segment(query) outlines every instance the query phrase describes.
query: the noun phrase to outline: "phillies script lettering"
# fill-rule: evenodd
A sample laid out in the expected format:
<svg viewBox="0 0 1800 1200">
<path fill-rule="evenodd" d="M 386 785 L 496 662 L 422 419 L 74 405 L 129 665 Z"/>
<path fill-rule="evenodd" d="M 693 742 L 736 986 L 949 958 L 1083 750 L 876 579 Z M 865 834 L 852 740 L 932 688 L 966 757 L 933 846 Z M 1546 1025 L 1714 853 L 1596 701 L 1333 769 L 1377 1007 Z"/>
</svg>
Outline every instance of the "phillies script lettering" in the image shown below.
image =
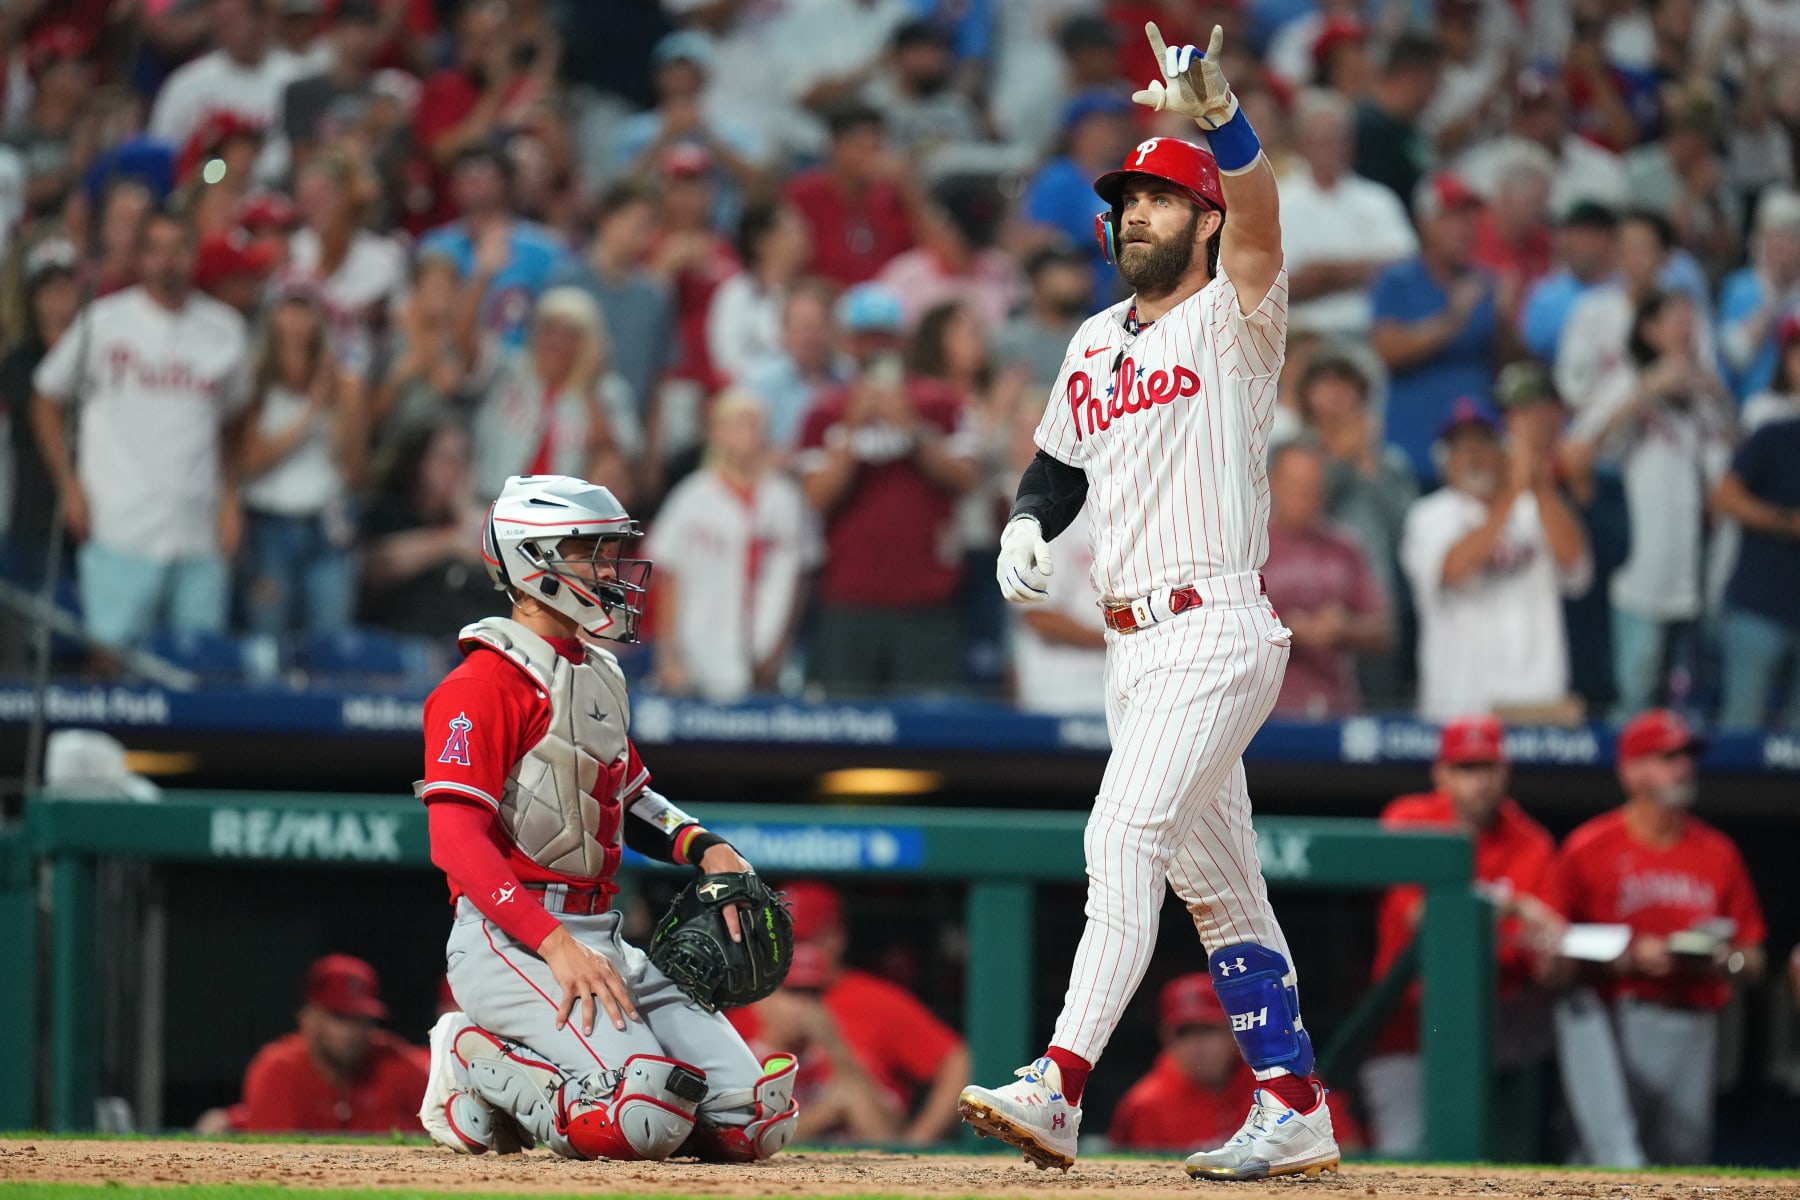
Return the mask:
<svg viewBox="0 0 1800 1200">
<path fill-rule="evenodd" d="M 107 358 L 112 385 L 116 388 L 129 381 L 146 389 L 189 392 L 211 397 L 219 393 L 225 384 L 224 378 L 205 378 L 198 375 L 191 363 L 179 360 L 156 362 L 139 357 L 130 346 L 118 345 L 109 348 Z"/>
<path fill-rule="evenodd" d="M 1159 369 L 1143 377 L 1133 358 L 1127 357 L 1114 377 L 1115 382 L 1105 399 L 1095 394 L 1093 381 L 1086 372 L 1071 374 L 1067 387 L 1068 399 L 1078 439 L 1108 429 L 1114 420 L 1199 394 L 1200 378 L 1185 366 L 1176 365 L 1172 372 Z"/>
</svg>

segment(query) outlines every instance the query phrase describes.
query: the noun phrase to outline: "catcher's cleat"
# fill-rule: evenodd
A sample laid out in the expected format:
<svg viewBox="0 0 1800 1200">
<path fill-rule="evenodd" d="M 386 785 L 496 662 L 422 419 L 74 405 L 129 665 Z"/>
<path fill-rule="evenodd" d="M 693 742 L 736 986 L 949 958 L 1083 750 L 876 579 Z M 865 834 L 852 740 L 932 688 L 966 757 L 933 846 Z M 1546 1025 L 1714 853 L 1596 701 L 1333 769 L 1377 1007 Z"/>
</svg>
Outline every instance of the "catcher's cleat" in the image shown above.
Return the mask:
<svg viewBox="0 0 1800 1200">
<path fill-rule="evenodd" d="M 1189 1177 L 1198 1180 L 1259 1180 L 1274 1176 L 1300 1174 L 1310 1176 L 1339 1169 L 1340 1155 L 1322 1088 L 1312 1111 L 1303 1113 L 1293 1109 L 1267 1089 L 1257 1089 L 1246 1122 L 1229 1142 L 1215 1150 L 1198 1152 L 1187 1158 L 1185 1168 Z"/>
<path fill-rule="evenodd" d="M 963 1119 L 981 1135 L 994 1137 L 1016 1148 L 1039 1169 L 1055 1167 L 1067 1172 L 1075 1163 L 1081 1108 L 1068 1103 L 1062 1094 L 1060 1068 L 1047 1056 L 1016 1072 L 1019 1081 L 994 1090 L 971 1085 L 962 1091 L 957 1108 Z"/>
</svg>

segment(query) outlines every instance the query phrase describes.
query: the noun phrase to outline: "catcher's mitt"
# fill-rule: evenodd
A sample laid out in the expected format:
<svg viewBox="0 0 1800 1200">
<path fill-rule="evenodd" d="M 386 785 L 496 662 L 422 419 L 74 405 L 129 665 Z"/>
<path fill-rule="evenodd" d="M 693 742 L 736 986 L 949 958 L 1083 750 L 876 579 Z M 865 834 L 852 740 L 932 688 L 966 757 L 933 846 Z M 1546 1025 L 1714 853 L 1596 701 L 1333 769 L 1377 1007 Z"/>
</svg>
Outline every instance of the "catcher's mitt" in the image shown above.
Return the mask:
<svg viewBox="0 0 1800 1200">
<path fill-rule="evenodd" d="M 702 874 L 679 893 L 653 933 L 648 957 L 693 1002 L 708 1012 L 751 1004 L 772 994 L 784 981 L 792 960 L 793 934 L 791 918 L 784 902 L 754 872 Z M 737 905 L 744 941 L 734 942 L 725 923 L 723 909 Z"/>
</svg>

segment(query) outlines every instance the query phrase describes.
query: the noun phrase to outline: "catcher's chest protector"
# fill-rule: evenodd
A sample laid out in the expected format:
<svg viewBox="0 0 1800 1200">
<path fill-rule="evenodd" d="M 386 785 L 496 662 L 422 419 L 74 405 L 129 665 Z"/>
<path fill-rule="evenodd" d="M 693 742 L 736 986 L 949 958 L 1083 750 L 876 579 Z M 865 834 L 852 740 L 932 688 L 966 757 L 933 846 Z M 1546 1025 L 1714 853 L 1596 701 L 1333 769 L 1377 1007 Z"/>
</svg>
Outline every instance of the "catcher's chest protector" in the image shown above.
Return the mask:
<svg viewBox="0 0 1800 1200">
<path fill-rule="evenodd" d="M 543 867 L 578 878 L 609 879 L 619 863 L 622 814 L 606 765 L 620 762 L 627 752 L 628 699 L 623 675 L 611 653 L 589 644 L 582 664 L 575 664 L 562 657 L 542 638 L 509 619 L 495 617 L 472 624 L 463 630 L 458 642 L 466 654 L 480 645 L 496 650 L 524 671 L 551 703 L 550 723 L 542 739 L 523 756 L 508 776 L 498 813 L 501 824 L 521 851 Z M 593 795 L 598 782 L 602 796 Z"/>
</svg>

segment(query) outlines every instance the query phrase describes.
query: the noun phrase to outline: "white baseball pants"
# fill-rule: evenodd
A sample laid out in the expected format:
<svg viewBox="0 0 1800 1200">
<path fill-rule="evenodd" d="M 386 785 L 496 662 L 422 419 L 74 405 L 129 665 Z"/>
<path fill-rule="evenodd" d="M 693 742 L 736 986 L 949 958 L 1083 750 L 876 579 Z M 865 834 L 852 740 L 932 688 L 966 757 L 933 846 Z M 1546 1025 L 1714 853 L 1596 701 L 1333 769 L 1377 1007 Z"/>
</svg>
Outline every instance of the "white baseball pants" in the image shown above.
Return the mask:
<svg viewBox="0 0 1800 1200">
<path fill-rule="evenodd" d="M 1089 887 L 1085 924 L 1052 1043 L 1096 1064 L 1147 969 L 1155 946 L 1165 883 L 1185 902 L 1207 953 L 1226 945 L 1253 941 L 1292 958 L 1269 902 L 1257 852 L 1241 753 L 1274 706 L 1287 662 L 1291 637 L 1262 591 L 1257 572 L 1200 581 L 1201 605 L 1129 634 L 1107 633 L 1107 721 L 1113 747 L 1084 836 Z"/>
</svg>

